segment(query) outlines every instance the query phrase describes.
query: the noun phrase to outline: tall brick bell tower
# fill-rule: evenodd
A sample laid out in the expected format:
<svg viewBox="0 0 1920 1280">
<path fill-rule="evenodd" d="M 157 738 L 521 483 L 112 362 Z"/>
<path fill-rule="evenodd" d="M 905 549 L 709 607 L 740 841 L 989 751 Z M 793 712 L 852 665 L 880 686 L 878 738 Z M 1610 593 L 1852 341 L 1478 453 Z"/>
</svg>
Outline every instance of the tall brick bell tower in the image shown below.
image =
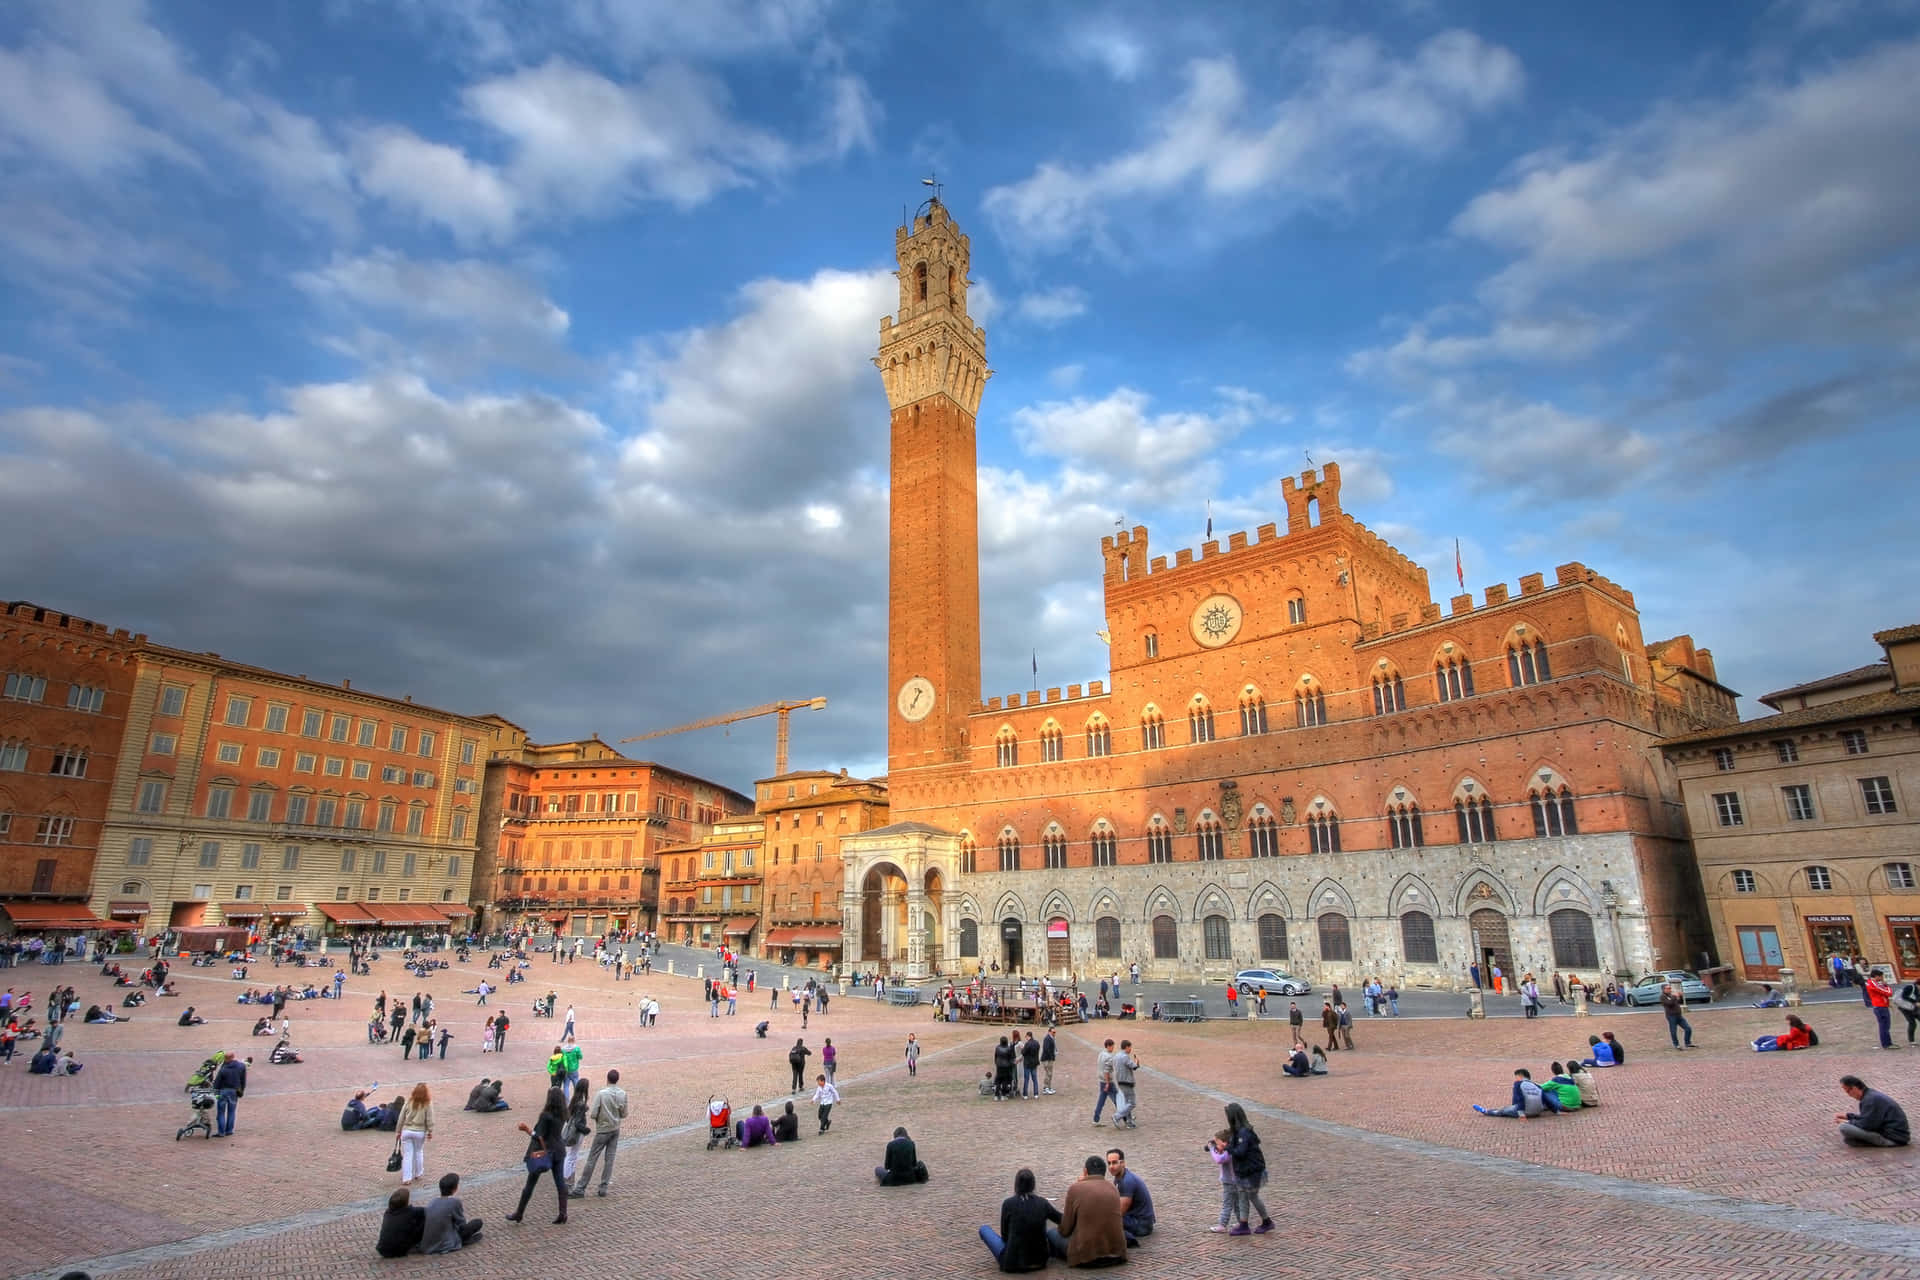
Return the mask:
<svg viewBox="0 0 1920 1280">
<path fill-rule="evenodd" d="M 890 404 L 889 725 L 889 774 L 897 805 L 910 771 L 965 764 L 967 714 L 979 703 L 981 690 L 975 419 L 986 378 L 985 331 L 972 323 L 965 308 L 970 244 L 937 197 L 924 203 L 911 224 L 896 230 L 899 295 L 898 316 L 881 320 L 878 365 Z"/>
</svg>

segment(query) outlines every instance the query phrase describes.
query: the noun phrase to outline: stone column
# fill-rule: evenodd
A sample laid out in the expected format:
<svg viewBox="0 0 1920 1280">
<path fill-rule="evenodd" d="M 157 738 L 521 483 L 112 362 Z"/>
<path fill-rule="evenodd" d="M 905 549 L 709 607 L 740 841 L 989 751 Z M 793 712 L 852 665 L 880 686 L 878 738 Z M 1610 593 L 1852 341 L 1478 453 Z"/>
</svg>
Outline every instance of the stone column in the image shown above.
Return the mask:
<svg viewBox="0 0 1920 1280">
<path fill-rule="evenodd" d="M 862 918 L 862 896 L 856 890 L 844 889 L 841 896 L 842 909 L 841 973 L 849 972 L 853 966 L 866 958 L 861 954 Z"/>
<path fill-rule="evenodd" d="M 881 896 L 881 927 L 879 933 L 879 958 L 886 961 L 896 960 L 895 949 L 900 909 L 903 898 L 902 891 L 895 889 L 886 889 Z"/>
<path fill-rule="evenodd" d="M 923 917 L 926 911 L 926 897 L 923 889 L 916 884 L 908 889 L 905 898 L 908 921 L 907 931 L 908 943 L 906 976 L 910 979 L 925 979 L 928 975 Z"/>
<path fill-rule="evenodd" d="M 1576 982 L 1570 985 L 1570 991 L 1573 1002 L 1573 1014 L 1577 1017 L 1584 1017 L 1591 1016 L 1588 1001 L 1588 996 L 1585 984 Z"/>
<path fill-rule="evenodd" d="M 1483 994 L 1480 988 L 1468 988 L 1468 1007 L 1467 1016 L 1471 1019 L 1482 1019 L 1486 1017 Z"/>
<path fill-rule="evenodd" d="M 1779 972 L 1778 987 L 1787 1007 L 1800 1007 L 1802 1003 L 1802 996 L 1797 984 L 1796 972 L 1791 968 L 1781 968 Z"/>
</svg>

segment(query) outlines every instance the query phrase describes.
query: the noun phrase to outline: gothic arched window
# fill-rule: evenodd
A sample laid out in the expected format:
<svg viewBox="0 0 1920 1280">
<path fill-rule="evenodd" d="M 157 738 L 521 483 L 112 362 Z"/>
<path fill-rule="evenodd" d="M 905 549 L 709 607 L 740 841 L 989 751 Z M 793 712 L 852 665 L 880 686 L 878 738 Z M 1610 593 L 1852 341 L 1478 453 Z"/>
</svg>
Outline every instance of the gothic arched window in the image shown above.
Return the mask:
<svg viewBox="0 0 1920 1280">
<path fill-rule="evenodd" d="M 1416 803 L 1389 805 L 1387 814 L 1391 847 L 1397 849 L 1424 847 L 1424 837 L 1421 813 Z"/>
<path fill-rule="evenodd" d="M 926 301 L 928 297 L 928 272 L 927 265 L 923 262 L 916 267 L 917 295 L 919 301 Z"/>
</svg>

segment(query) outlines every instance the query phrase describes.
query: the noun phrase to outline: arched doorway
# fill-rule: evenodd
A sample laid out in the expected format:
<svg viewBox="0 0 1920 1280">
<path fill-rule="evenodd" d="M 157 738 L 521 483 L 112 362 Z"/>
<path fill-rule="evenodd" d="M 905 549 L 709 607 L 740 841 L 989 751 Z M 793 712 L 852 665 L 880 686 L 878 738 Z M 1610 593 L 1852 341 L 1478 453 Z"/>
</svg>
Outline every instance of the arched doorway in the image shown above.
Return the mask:
<svg viewBox="0 0 1920 1280">
<path fill-rule="evenodd" d="M 944 883 L 938 868 L 927 868 L 924 882 L 926 903 L 919 926 L 922 930 L 923 954 L 928 973 L 940 973 L 942 957 L 942 932 Z"/>
<path fill-rule="evenodd" d="M 862 884 L 861 923 L 861 960 L 884 973 L 904 972 L 908 954 L 906 895 L 907 881 L 896 866 L 881 863 L 868 871 Z"/>
<path fill-rule="evenodd" d="M 1497 964 L 1504 976 L 1503 987 L 1514 982 L 1514 969 L 1511 956 L 1508 918 L 1501 912 L 1491 908 L 1483 908 L 1470 913 L 1468 920 L 1472 944 L 1472 955 L 1480 967 L 1482 986 L 1493 988 L 1492 969 Z"/>
<path fill-rule="evenodd" d="M 1009 916 L 1001 920 L 1001 930 L 1003 953 L 1002 970 L 1008 974 L 1021 972 L 1023 968 L 1023 924 L 1018 918 Z"/>
</svg>

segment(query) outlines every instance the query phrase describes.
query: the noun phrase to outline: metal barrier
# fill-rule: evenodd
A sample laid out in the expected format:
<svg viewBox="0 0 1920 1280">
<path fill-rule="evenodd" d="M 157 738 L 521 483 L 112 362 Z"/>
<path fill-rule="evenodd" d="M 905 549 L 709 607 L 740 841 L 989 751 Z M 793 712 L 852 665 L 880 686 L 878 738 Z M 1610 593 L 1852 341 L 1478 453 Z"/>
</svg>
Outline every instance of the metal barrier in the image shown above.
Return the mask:
<svg viewBox="0 0 1920 1280">
<path fill-rule="evenodd" d="M 1205 1002 L 1199 999 L 1161 1001 L 1161 1020 L 1171 1022 L 1199 1022 L 1206 1019 Z"/>
<path fill-rule="evenodd" d="M 891 987 L 887 993 L 888 1003 L 893 1006 L 906 1007 L 921 1004 L 921 992 L 918 987 Z"/>
</svg>

